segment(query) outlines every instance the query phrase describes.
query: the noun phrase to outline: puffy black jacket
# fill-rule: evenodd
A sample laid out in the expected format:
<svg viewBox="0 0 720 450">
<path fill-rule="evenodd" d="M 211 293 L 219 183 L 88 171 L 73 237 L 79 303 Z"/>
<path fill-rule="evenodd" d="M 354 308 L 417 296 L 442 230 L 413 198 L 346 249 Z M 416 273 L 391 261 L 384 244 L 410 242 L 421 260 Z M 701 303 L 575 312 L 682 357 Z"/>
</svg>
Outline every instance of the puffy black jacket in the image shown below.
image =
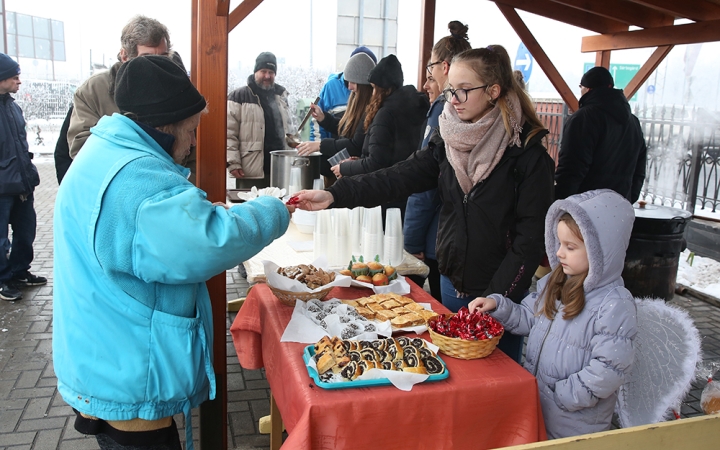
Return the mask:
<svg viewBox="0 0 720 450">
<path fill-rule="evenodd" d="M 614 190 L 625 197 L 633 204 L 638 198 L 644 181 L 646 171 L 647 149 L 639 121 L 632 113 L 622 90 L 609 88 L 594 88 L 581 97 L 578 111 L 571 115 L 564 127 L 560 152 L 555 177 L 556 184 L 555 193 L 557 199 L 563 199 L 571 195 L 597 189 L 606 188 Z"/>
<path fill-rule="evenodd" d="M 417 91 L 414 86 L 407 85 L 391 93 L 385 100 L 373 119 L 367 131 L 362 148 L 362 158 L 339 165 L 343 176 L 349 176 L 368 173 L 390 166 L 409 157 L 418 147 L 422 139 L 423 124 L 430 105 L 427 97 Z"/>
<path fill-rule="evenodd" d="M 334 178 L 334 174 L 330 171 L 330 166 L 327 159 L 333 156 L 341 150 L 346 149 L 349 155 L 359 157 L 362 155 L 362 149 L 365 136 L 364 123 L 364 114 L 352 137 L 342 136 L 335 138 L 323 138 L 320 142 L 320 151 L 323 156 L 321 163 L 321 174 L 325 176 Z M 339 125 L 340 119 L 326 112 L 324 119 L 319 124 L 324 130 L 335 135 L 339 135 Z"/>
<path fill-rule="evenodd" d="M 39 177 L 38 172 L 31 160 L 33 156 L 29 151 L 24 119 L 20 108 L 10 94 L 0 95 L 0 195 L 18 195 L 31 193 L 39 183 Z"/>
<path fill-rule="evenodd" d="M 444 143 L 439 135 L 432 138 L 429 146 L 414 153 L 412 157 L 391 167 L 368 174 L 354 177 L 344 177 L 329 188 L 335 199 L 334 207 L 375 206 L 386 202 L 402 200 L 412 193 L 421 192 L 437 187 L 441 197 L 441 208 L 436 249 L 440 272 L 449 278 L 458 291 L 475 296 L 501 293 L 517 302 L 521 301 L 544 252 L 544 217 L 553 199 L 553 162 L 540 141 L 545 133 L 536 134 L 525 147 L 512 146 L 507 148 L 502 158 L 488 178 L 474 186 L 468 194 L 464 194 L 446 157 Z M 523 143 L 528 131 L 527 125 L 520 136 Z"/>
</svg>

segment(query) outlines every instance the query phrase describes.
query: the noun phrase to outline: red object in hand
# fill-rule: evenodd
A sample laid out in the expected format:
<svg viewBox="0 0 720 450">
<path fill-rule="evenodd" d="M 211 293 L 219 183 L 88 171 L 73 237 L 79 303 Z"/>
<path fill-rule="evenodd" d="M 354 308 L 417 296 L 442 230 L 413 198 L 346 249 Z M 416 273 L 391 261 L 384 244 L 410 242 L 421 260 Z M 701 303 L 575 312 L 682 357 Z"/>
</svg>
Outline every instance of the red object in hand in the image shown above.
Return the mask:
<svg viewBox="0 0 720 450">
<path fill-rule="evenodd" d="M 470 313 L 466 307 L 462 307 L 452 318 L 439 317 L 430 321 L 428 325 L 433 331 L 445 336 L 467 340 L 483 340 L 492 338 L 502 333 L 504 329 L 502 325 L 488 314 L 477 311 Z"/>
<path fill-rule="evenodd" d="M 286 204 L 289 205 L 297 205 L 299 202 L 299 197 L 297 196 L 293 196 L 288 200 Z"/>
</svg>

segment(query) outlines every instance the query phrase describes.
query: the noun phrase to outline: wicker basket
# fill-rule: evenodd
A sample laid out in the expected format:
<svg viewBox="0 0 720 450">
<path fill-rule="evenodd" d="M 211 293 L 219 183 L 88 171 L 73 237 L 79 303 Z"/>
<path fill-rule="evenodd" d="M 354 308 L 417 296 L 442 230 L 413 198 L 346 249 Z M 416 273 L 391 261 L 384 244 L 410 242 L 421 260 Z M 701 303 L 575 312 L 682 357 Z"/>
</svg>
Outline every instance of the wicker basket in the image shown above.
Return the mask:
<svg viewBox="0 0 720 450">
<path fill-rule="evenodd" d="M 268 284 L 268 286 L 273 293 L 278 299 L 282 303 L 288 306 L 295 306 L 296 300 L 300 300 L 306 302 L 312 299 L 324 300 L 328 293 L 332 290 L 332 286 L 324 289 L 315 293 L 303 292 L 293 292 L 279 289 Z"/>
<path fill-rule="evenodd" d="M 503 334 L 503 333 L 490 339 L 482 340 L 465 340 L 457 338 L 448 337 L 437 333 L 428 327 L 432 342 L 439 347 L 439 351 L 449 356 L 460 359 L 479 359 L 490 355 L 496 347 Z M 445 315 L 449 318 L 453 315 Z"/>
</svg>

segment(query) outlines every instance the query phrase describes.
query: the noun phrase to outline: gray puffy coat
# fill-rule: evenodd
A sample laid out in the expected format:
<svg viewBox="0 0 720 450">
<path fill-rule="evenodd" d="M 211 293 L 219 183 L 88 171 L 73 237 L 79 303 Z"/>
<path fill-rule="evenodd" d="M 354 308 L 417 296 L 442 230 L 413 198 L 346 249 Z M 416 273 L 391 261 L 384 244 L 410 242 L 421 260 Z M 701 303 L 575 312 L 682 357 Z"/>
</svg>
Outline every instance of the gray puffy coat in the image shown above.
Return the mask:
<svg viewBox="0 0 720 450">
<path fill-rule="evenodd" d="M 546 219 L 546 249 L 552 268 L 559 264 L 556 253 L 560 246 L 557 235 L 557 226 L 560 216 L 566 212 L 573 216 L 582 233 L 589 259 L 589 271 L 584 283 L 585 307 L 579 315 L 569 320 L 562 319 L 563 309 L 560 304 L 554 321 L 536 312 L 542 304 L 542 293 L 548 277 L 538 281 L 538 294 L 534 293 L 524 299 L 519 305 L 498 294 L 491 295 L 498 303 L 498 308 L 490 314 L 497 319 L 513 334 L 528 335 L 525 368 L 536 376 L 548 438 L 558 438 L 609 430 L 618 391 L 634 360 L 633 340 L 636 334 L 636 308 L 631 294 L 625 287 L 621 275 L 635 214 L 629 202 L 617 193 L 609 190 L 595 190 L 557 201 L 550 207 Z"/>
</svg>

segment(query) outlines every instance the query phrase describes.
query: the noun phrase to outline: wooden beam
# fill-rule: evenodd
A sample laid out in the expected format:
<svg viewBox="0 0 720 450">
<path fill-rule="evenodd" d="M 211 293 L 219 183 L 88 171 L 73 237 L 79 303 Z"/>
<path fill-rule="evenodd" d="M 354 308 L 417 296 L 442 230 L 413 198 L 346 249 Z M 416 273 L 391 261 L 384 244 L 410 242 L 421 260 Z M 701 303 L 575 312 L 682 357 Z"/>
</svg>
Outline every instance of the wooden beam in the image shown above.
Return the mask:
<svg viewBox="0 0 720 450">
<path fill-rule="evenodd" d="M 244 0 L 229 14 L 228 27 L 228 31 L 231 31 L 251 13 L 257 6 L 261 4 L 263 0 Z"/>
<path fill-rule="evenodd" d="M 689 1 L 675 0 L 634 0 L 635 2 L 663 12 L 679 18 L 686 18 L 697 22 L 702 21 L 715 20 L 720 19 L 720 5 L 702 0 Z"/>
<path fill-rule="evenodd" d="M 653 72 L 669 53 L 674 46 L 670 45 L 668 46 L 662 46 L 657 48 L 626 86 L 624 90 L 625 97 L 629 99 L 633 97 L 640 87 L 650 76 Z"/>
<path fill-rule="evenodd" d="M 587 36 L 582 38 L 581 52 L 595 52 L 599 51 L 640 48 L 720 41 L 720 20 L 711 21 L 670 26 L 633 31 L 629 31 L 606 34 L 595 36 Z"/>
<path fill-rule="evenodd" d="M 646 425 L 583 435 L 509 447 L 503 450 L 586 450 L 619 449 L 650 450 L 661 449 L 711 449 L 716 448 L 720 437 L 720 414 L 715 414 Z"/>
<path fill-rule="evenodd" d="M 573 8 L 564 8 L 560 7 L 555 3 L 549 0 L 500 0 L 494 2 L 497 4 L 503 4 L 510 7 L 519 9 L 548 18 L 599 33 L 609 33 L 627 30 L 629 26 L 622 22 L 604 17 L 596 14 L 590 13 Z"/>
<path fill-rule="evenodd" d="M 218 16 L 227 17 L 229 13 L 229 8 L 230 4 L 229 0 L 216 0 L 217 4 L 217 11 L 216 13 Z"/>
<path fill-rule="evenodd" d="M 209 113 L 202 118 L 197 134 L 197 186 L 206 192 L 211 202 L 226 201 L 226 113 L 228 77 L 228 16 L 218 16 L 216 0 L 198 0 L 196 40 L 193 44 L 197 61 L 196 78 L 197 87 L 207 100 Z M 226 286 L 225 273 L 221 273 L 206 282 L 210 296 L 213 314 L 212 321 L 214 330 L 213 349 L 213 365 L 216 377 L 216 400 L 206 401 L 200 407 L 200 443 L 202 449 L 227 450 L 227 376 L 226 311 Z"/>
<path fill-rule="evenodd" d="M 673 16 L 665 13 L 630 1 L 620 0 L 604 0 L 600 2 L 588 0 L 550 0 L 555 3 L 577 9 L 611 19 L 621 21 L 627 24 L 644 28 L 648 28 L 673 24 L 674 20 Z"/>
<path fill-rule="evenodd" d="M 504 4 L 496 2 L 496 5 L 509 23 L 513 28 L 541 68 L 548 77 L 550 81 L 568 106 L 571 111 L 575 111 L 579 108 L 578 100 L 549 58 L 515 10 L 515 9 Z"/>
<path fill-rule="evenodd" d="M 596 59 L 595 66 L 601 66 L 607 68 L 605 69 L 609 69 L 609 68 L 611 53 L 610 51 L 598 51 L 600 52 L 596 52 Z"/>
<path fill-rule="evenodd" d="M 417 84 L 418 91 L 422 91 L 427 74 L 426 65 L 428 64 L 434 42 L 434 29 L 436 5 L 436 0 L 423 0 L 421 7 L 421 22 L 420 39 L 419 60 Z"/>
</svg>

